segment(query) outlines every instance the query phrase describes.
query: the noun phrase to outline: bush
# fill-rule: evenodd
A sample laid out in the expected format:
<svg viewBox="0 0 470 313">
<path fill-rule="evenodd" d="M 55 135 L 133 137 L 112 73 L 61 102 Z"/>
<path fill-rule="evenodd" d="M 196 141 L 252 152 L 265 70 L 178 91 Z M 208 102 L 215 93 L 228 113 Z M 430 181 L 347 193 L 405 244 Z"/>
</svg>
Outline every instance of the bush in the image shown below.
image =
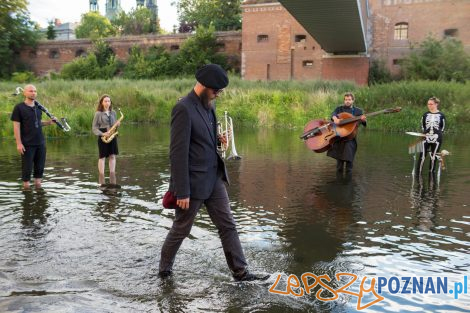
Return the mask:
<svg viewBox="0 0 470 313">
<path fill-rule="evenodd" d="M 463 82 L 470 79 L 470 55 L 466 53 L 461 42 L 455 39 L 451 38 L 439 41 L 431 37 L 429 37 L 421 43 L 418 49 L 413 48 L 409 57 L 403 59 L 402 68 L 405 79 L 412 80 L 438 80 Z"/>
<path fill-rule="evenodd" d="M 390 72 L 386 66 L 384 60 L 373 60 L 369 69 L 369 76 L 368 80 L 370 85 L 385 83 L 387 83 L 392 81 L 392 76 Z"/>
<path fill-rule="evenodd" d="M 14 82 L 19 83 L 24 83 L 31 82 L 35 80 L 35 76 L 33 72 L 26 71 L 28 72 L 16 72 L 12 73 L 12 78 L 10 79 Z"/>
</svg>

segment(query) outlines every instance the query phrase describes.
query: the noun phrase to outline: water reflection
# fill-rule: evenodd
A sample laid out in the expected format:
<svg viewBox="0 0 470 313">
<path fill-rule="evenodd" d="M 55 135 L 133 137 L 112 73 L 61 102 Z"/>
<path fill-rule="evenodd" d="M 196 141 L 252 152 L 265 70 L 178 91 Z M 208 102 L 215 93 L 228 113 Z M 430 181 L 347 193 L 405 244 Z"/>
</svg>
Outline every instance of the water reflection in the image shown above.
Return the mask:
<svg viewBox="0 0 470 313">
<path fill-rule="evenodd" d="M 438 181 L 440 173 L 432 174 L 434 173 L 429 173 L 426 180 L 422 175 L 413 176 L 413 181 L 410 194 L 411 204 L 411 208 L 415 210 L 416 220 L 416 227 L 422 231 L 433 231 L 436 226 L 436 213 L 439 207 L 440 191 Z"/>
<path fill-rule="evenodd" d="M 182 244 L 175 279 L 163 284 L 154 274 L 161 246 L 171 224 L 174 210 L 162 210 L 161 199 L 168 186 L 168 127 L 124 127 L 120 141 L 121 152 L 117 169 L 120 188 L 100 188 L 97 184 L 95 139 L 85 137 L 48 142 L 48 167 L 42 190 L 20 191 L 17 162 L 17 153 L 14 145 L 0 143 L 0 244 L 4 252 L 0 260 L 0 311 L 75 312 L 105 311 L 110 312 L 202 312 L 212 310 L 230 312 L 355 312 L 356 301 L 347 297 L 331 303 L 318 302 L 313 295 L 299 298 L 278 296 L 267 291 L 278 273 L 285 275 L 309 272 L 333 276 L 339 272 L 352 272 L 360 276 L 399 275 L 468 275 L 470 238 L 470 200 L 468 196 L 470 148 L 449 136 L 446 144 L 453 153 L 439 185 L 423 174 L 423 180 L 412 182 L 409 156 L 406 152 L 408 138 L 364 131 L 352 176 L 336 176 L 334 162 L 323 154 L 313 154 L 300 142 L 296 131 L 237 129 L 237 149 L 243 160 L 226 162 L 232 183 L 229 189 L 231 204 L 247 259 L 255 271 L 271 273 L 274 278 L 265 284 L 235 284 L 227 271 L 217 232 L 204 209 L 193 227 L 190 238 Z M 470 299 L 433 299 L 395 295 L 367 310 L 384 312 L 392 310 L 463 311 L 470 306 Z"/>
<path fill-rule="evenodd" d="M 21 223 L 25 229 L 31 230 L 31 235 L 34 236 L 41 234 L 41 229 L 47 222 L 47 216 L 46 211 L 49 206 L 48 196 L 46 191 L 41 188 L 39 189 L 35 189 L 23 190 L 22 193 L 24 197 L 21 204 L 22 210 L 22 216 Z"/>
</svg>

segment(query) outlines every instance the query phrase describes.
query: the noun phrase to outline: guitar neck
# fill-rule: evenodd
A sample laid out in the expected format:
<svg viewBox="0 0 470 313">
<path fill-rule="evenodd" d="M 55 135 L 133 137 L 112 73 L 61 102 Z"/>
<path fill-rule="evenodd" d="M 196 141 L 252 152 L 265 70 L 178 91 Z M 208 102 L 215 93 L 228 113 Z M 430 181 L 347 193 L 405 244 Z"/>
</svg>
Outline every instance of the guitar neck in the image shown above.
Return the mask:
<svg viewBox="0 0 470 313">
<path fill-rule="evenodd" d="M 361 119 L 361 116 L 356 116 L 342 120 L 340 120 L 342 121 L 338 124 L 341 125 L 352 123 L 357 121 Z M 385 108 L 384 110 L 382 110 L 366 114 L 365 113 L 366 117 L 368 117 L 376 115 L 381 114 L 387 111 Z"/>
</svg>

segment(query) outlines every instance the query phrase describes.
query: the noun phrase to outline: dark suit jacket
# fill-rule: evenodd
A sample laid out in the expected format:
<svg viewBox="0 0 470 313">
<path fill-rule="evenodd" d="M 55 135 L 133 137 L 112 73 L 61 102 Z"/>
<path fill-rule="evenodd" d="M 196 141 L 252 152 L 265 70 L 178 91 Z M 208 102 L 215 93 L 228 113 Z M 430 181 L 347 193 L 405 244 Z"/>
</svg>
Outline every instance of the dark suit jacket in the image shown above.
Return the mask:
<svg viewBox="0 0 470 313">
<path fill-rule="evenodd" d="M 222 175 L 222 179 L 228 183 L 228 177 L 224 162 L 217 151 L 217 123 L 214 109 L 206 110 L 203 106 L 199 98 L 193 90 L 185 97 L 179 100 L 172 110 L 171 121 L 170 159 L 171 167 L 170 190 L 175 192 L 178 199 L 190 198 L 207 200 L 212 192 L 218 175 Z M 211 124 L 208 113 L 213 115 L 213 123 Z"/>
</svg>

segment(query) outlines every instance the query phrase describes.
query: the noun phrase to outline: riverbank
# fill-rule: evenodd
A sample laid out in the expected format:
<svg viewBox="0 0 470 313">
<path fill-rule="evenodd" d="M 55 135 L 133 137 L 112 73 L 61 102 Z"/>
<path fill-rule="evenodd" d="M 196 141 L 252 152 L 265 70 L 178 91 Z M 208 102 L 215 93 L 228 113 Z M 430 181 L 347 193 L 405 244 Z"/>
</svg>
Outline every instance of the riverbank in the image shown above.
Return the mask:
<svg viewBox="0 0 470 313">
<path fill-rule="evenodd" d="M 468 112 L 468 99 L 470 99 L 470 89 L 467 84 L 428 81 L 402 82 L 366 87 L 359 87 L 350 82 L 314 81 L 282 81 L 262 82 L 244 81 L 237 77 L 232 77 L 229 85 L 217 102 L 217 112 L 221 118 L 224 111 L 228 111 L 237 126 L 242 125 L 248 127 L 277 127 L 302 129 L 310 119 L 328 118 L 332 111 L 342 100 L 343 92 L 352 91 L 356 94 L 356 105 L 369 113 L 386 108 L 401 107 L 402 111 L 396 114 L 380 115 L 369 119 L 368 128 L 387 131 L 419 130 L 419 120 L 426 109 L 426 101 L 431 95 L 441 98 L 441 110 L 445 113 L 450 131 L 454 132 L 466 129 L 469 122 L 464 119 Z M 105 93 L 111 95 L 115 109 L 120 107 L 124 115 L 123 123 L 148 123 L 169 124 L 171 110 L 177 99 L 185 95 L 192 88 L 194 81 L 193 77 L 160 81 L 140 80 L 128 80 L 70 81 L 52 80 L 35 83 L 38 90 L 38 100 L 56 117 L 66 117 L 72 129 L 69 135 L 82 135 L 91 134 L 91 122 L 100 96 Z M 11 82 L 0 82 L 0 137 L 13 137 L 10 119 L 10 113 L 16 103 L 22 101 L 21 96 L 10 96 L 18 84 Z M 48 136 L 65 136 L 57 127 L 46 127 L 45 131 Z"/>
</svg>

